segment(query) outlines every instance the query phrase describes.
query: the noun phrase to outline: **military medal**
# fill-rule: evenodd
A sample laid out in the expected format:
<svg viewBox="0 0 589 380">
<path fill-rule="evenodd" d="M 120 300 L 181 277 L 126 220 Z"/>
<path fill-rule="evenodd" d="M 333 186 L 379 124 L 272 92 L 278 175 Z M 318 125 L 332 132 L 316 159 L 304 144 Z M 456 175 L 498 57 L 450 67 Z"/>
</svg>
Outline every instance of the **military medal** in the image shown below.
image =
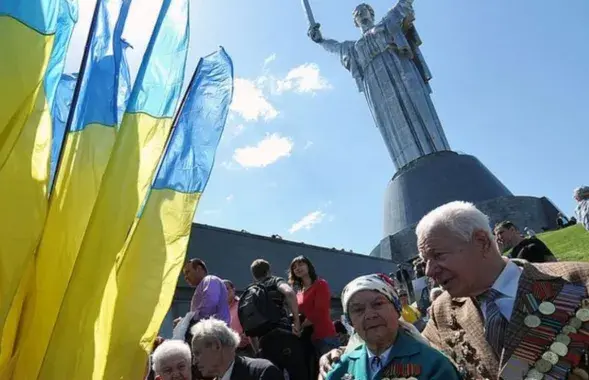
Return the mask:
<svg viewBox="0 0 589 380">
<path fill-rule="evenodd" d="M 538 307 L 539 311 L 543 314 L 545 315 L 549 315 L 553 314 L 556 310 L 556 308 L 554 304 L 552 302 L 544 301 Z"/>
<path fill-rule="evenodd" d="M 560 342 L 555 342 L 551 344 L 550 349 L 553 352 L 562 357 L 566 356 L 568 352 L 568 347 L 562 343 Z"/>
<path fill-rule="evenodd" d="M 540 326 L 541 322 L 540 318 L 537 316 L 530 314 L 525 317 L 524 322 L 525 325 L 530 328 L 534 328 Z"/>
<path fill-rule="evenodd" d="M 555 365 L 558 363 L 559 359 L 558 355 L 555 353 L 551 351 L 547 351 L 542 354 L 542 358 L 550 363 L 550 364 Z"/>
<path fill-rule="evenodd" d="M 527 372 L 526 377 L 526 378 L 531 379 L 538 380 L 542 380 L 544 376 L 545 375 L 537 370 L 538 369 L 532 368 L 531 370 Z"/>
<path fill-rule="evenodd" d="M 575 315 L 580 321 L 585 322 L 589 321 L 589 309 L 583 308 L 577 311 Z"/>
<path fill-rule="evenodd" d="M 555 341 L 558 342 L 559 342 L 567 346 L 570 344 L 571 340 L 571 339 L 568 335 L 562 334 L 560 334 L 555 337 Z"/>
<path fill-rule="evenodd" d="M 540 359 L 534 364 L 534 368 L 538 370 L 539 372 L 543 374 L 549 372 L 552 368 L 552 364 L 546 360 L 544 359 Z"/>
</svg>

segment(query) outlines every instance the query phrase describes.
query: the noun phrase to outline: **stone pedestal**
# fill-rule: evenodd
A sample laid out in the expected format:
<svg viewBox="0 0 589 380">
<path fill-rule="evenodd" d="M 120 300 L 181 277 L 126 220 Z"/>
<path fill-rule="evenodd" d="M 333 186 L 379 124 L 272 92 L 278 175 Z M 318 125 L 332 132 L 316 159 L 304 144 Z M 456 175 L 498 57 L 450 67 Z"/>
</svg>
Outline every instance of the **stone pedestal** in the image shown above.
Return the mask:
<svg viewBox="0 0 589 380">
<path fill-rule="evenodd" d="M 522 229 L 527 226 L 540 233 L 543 228 L 554 228 L 558 209 L 546 198 L 515 196 L 474 156 L 448 151 L 444 151 L 424 156 L 410 163 L 398 171 L 390 181 L 386 190 L 384 206 L 384 235 L 379 245 L 372 251 L 371 256 L 390 259 L 397 263 L 409 260 L 417 255 L 415 226 L 426 213 L 443 204 L 458 200 L 472 202 L 490 217 L 492 225 L 503 220 L 510 220 Z"/>
</svg>

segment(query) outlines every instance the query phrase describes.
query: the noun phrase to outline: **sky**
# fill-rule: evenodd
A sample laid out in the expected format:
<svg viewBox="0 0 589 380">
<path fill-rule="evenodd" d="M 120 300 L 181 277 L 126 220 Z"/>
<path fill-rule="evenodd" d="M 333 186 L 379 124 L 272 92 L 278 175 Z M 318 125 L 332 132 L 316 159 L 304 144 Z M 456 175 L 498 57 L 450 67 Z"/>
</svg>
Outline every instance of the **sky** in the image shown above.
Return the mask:
<svg viewBox="0 0 589 380">
<path fill-rule="evenodd" d="M 212 175 L 195 216 L 195 222 L 264 235 L 277 234 L 289 240 L 368 254 L 383 239 L 384 191 L 395 170 L 364 99 L 337 56 L 329 54 L 305 36 L 308 25 L 300 0 L 213 1 L 195 0 L 190 3 L 191 39 L 186 81 L 190 79 L 199 58 L 223 46 L 234 61 L 235 89 L 233 102 Z M 475 155 L 516 195 L 546 196 L 568 215 L 574 210 L 573 188 L 589 184 L 587 163 L 589 96 L 589 49 L 589 1 L 569 0 L 561 3 L 545 0 L 507 0 L 485 1 L 459 0 L 415 0 L 415 25 L 423 42 L 421 49 L 432 73 L 432 97 L 452 150 Z M 324 37 L 344 41 L 358 38 L 359 32 L 353 25 L 352 12 L 359 1 L 309 0 Z M 133 74 L 138 68 L 161 3 L 156 0 L 133 0 L 124 35 L 133 47 L 127 54 Z M 83 0 L 80 5 L 80 18 L 71 43 L 66 71 L 77 71 L 95 2 Z M 396 3 L 372 0 L 377 20 Z"/>
</svg>

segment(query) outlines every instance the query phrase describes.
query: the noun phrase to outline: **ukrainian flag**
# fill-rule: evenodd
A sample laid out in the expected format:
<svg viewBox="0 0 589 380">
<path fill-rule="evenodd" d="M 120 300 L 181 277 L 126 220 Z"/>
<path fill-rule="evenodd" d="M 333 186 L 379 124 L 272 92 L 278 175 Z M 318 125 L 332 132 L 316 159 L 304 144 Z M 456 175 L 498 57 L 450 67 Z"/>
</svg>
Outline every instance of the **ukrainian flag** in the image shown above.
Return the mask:
<svg viewBox="0 0 589 380">
<path fill-rule="evenodd" d="M 18 345 L 18 354 L 14 376 L 19 379 L 35 378 L 40 368 L 65 291 L 72 272 L 114 142 L 119 114 L 118 107 L 126 96 L 129 81 L 121 36 L 131 0 L 99 0 L 96 5 L 85 56 L 80 75 L 62 75 L 59 83 L 53 108 L 53 130 L 55 135 L 52 146 L 51 169 L 56 170 L 55 187 L 50 197 L 50 203 L 44 231 L 37 251 L 34 296 L 21 318 L 21 338 Z"/>
<path fill-rule="evenodd" d="M 115 267 L 117 257 L 122 251 L 129 232 L 149 189 L 157 166 L 163 152 L 181 90 L 187 55 L 189 26 L 188 0 L 164 0 L 142 63 L 107 166 L 101 181 L 100 188 L 63 298 L 41 366 L 38 378 L 102 379 L 103 364 L 97 361 L 100 357 L 99 353 L 108 345 L 109 336 L 106 332 L 115 301 L 116 283 L 108 280 Z M 113 298 L 101 308 L 104 294 Z M 56 191 L 60 180 L 58 173 Z"/>
<path fill-rule="evenodd" d="M 109 379 L 139 379 L 143 371 L 154 340 L 172 301 L 178 278 L 183 264 L 194 214 L 200 197 L 205 188 L 211 172 L 217 147 L 224 128 L 233 91 L 233 66 L 230 58 L 222 48 L 217 52 L 200 60 L 176 122 L 168 147 L 142 213 L 130 238 L 116 277 L 118 295 L 115 304 L 110 341 L 104 378 Z"/>
<path fill-rule="evenodd" d="M 11 353 L 21 306 L 29 284 L 22 279 L 28 266 L 32 265 L 32 258 L 45 222 L 47 203 L 47 185 L 49 173 L 49 159 L 51 139 L 51 122 L 50 113 L 57 84 L 63 70 L 66 53 L 73 27 L 77 19 L 77 3 L 64 0 L 42 0 L 24 3 L 18 0 L 1 0 L 0 5 L 0 111 L 0 208 L 2 216 L 0 220 L 0 312 L 0 331 L 2 339 L 0 366 Z"/>
</svg>

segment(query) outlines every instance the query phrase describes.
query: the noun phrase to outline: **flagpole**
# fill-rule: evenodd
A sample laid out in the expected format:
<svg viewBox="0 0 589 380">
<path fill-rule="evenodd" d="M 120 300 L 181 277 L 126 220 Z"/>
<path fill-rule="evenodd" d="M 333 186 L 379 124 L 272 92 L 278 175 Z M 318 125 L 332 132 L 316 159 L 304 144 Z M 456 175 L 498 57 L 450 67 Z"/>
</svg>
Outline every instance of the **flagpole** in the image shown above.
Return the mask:
<svg viewBox="0 0 589 380">
<path fill-rule="evenodd" d="M 102 0 L 97 0 L 89 30 L 88 35 L 83 53 L 83 55 L 74 90 L 65 127 L 64 133 L 62 139 L 58 157 L 56 164 L 56 169 L 51 186 L 48 202 L 49 206 L 52 200 L 56 183 L 59 177 L 62 162 L 65 151 L 65 146 L 67 139 L 68 133 L 71 127 L 75 113 L 77 103 L 87 65 L 88 56 L 90 51 L 92 39 L 95 31 L 100 7 Z"/>
</svg>

